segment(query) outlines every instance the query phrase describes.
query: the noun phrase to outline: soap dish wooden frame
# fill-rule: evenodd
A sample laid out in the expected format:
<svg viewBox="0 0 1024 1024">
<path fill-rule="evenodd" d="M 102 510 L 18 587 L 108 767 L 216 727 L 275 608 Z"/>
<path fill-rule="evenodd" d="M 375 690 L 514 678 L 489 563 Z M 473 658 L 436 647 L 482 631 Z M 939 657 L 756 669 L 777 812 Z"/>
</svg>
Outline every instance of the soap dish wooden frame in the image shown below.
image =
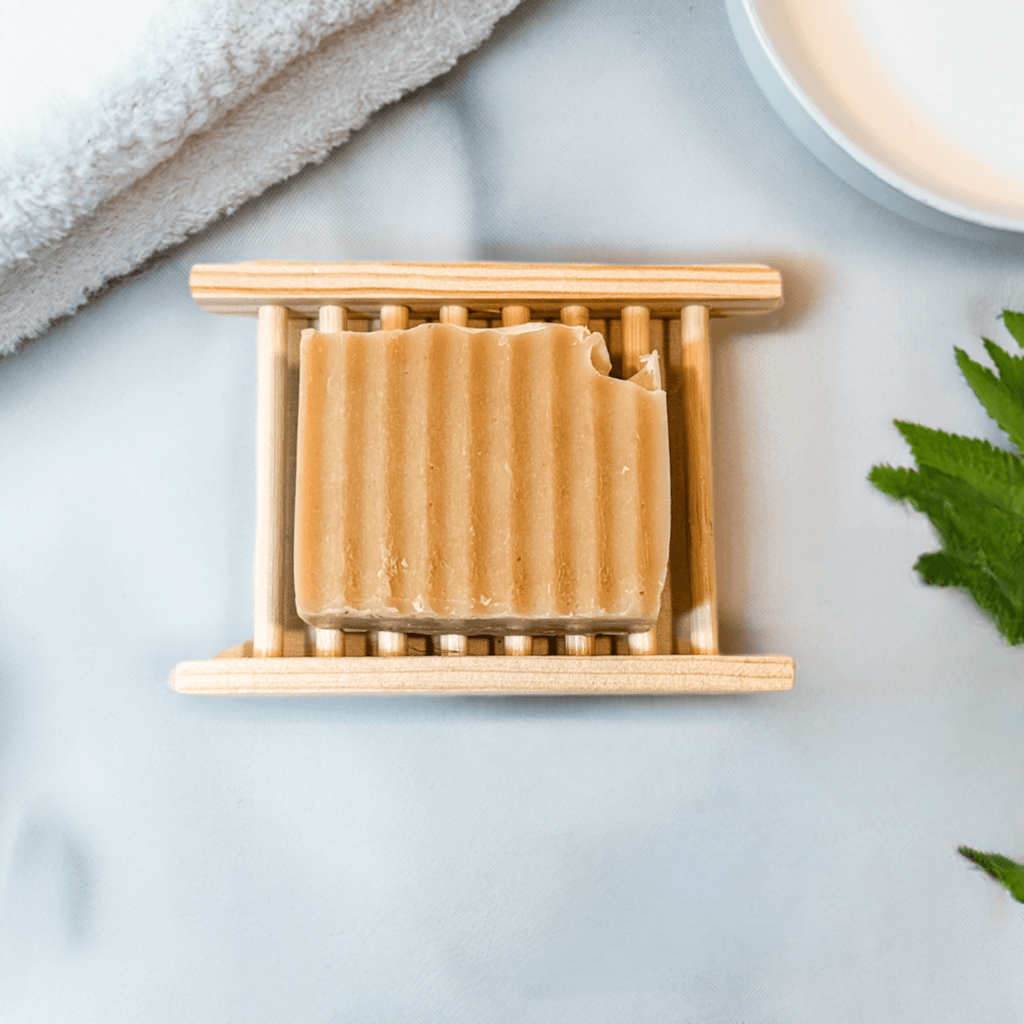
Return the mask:
<svg viewBox="0 0 1024 1024">
<path fill-rule="evenodd" d="M 257 506 L 254 638 L 209 660 L 183 662 L 174 669 L 169 684 L 182 693 L 214 695 L 441 694 L 638 694 L 785 690 L 794 684 L 795 666 L 790 657 L 719 655 L 711 480 L 711 392 L 709 316 L 759 315 L 782 305 L 780 273 L 765 266 L 648 267 L 495 263 L 303 263 L 260 261 L 251 263 L 194 266 L 190 281 L 193 297 L 207 312 L 258 317 Z M 662 359 L 669 408 L 673 517 L 670 569 L 657 628 L 628 638 L 446 638 L 426 639 L 382 632 L 371 636 L 307 628 L 295 611 L 291 548 L 293 519 L 299 334 L 308 325 L 330 330 L 399 327 L 435 319 L 478 326 L 541 319 L 588 325 L 606 335 L 618 371 L 627 377 L 639 367 L 639 356 L 657 348 Z"/>
</svg>

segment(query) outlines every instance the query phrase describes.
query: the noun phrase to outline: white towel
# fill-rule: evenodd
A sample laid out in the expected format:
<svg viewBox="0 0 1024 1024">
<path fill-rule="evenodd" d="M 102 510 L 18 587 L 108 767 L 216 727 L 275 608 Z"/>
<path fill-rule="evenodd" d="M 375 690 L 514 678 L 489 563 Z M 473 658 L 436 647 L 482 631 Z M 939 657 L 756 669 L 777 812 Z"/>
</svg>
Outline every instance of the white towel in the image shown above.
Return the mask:
<svg viewBox="0 0 1024 1024">
<path fill-rule="evenodd" d="M 8 58 L 0 89 L 9 99 L 0 114 L 0 353 L 12 352 L 21 340 L 41 332 L 57 317 L 73 312 L 108 280 L 127 274 L 155 252 L 179 241 L 309 163 L 321 160 L 377 109 L 451 68 L 459 56 L 476 47 L 518 0 L 134 0 L 123 22 L 95 28 L 93 69 L 85 52 L 79 69 L 70 64 L 62 79 L 26 113 L 10 102 L 14 77 L 27 71 L 15 58 L 18 40 L 8 33 L 0 59 Z M 47 7 L 67 10 L 59 1 L 37 0 L 20 30 L 39 34 Z M 100 45 L 116 26 L 123 52 Z M 35 74 L 46 74 L 47 61 L 37 52 Z"/>
</svg>

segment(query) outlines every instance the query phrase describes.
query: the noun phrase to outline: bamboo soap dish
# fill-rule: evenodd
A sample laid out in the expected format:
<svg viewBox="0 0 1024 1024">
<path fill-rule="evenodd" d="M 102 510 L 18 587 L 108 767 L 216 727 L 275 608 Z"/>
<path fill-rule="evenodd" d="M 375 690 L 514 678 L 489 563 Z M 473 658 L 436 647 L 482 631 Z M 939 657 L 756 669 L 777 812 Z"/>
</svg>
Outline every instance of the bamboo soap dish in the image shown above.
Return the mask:
<svg viewBox="0 0 1024 1024">
<path fill-rule="evenodd" d="M 711 468 L 711 363 L 709 317 L 751 315 L 772 311 L 783 302 L 779 272 L 763 266 L 648 267 L 490 263 L 437 264 L 361 263 L 321 264 L 262 261 L 193 267 L 190 280 L 193 297 L 208 312 L 257 317 L 257 508 L 254 637 L 208 660 L 181 662 L 169 679 L 178 692 L 211 695 L 306 695 L 412 693 L 457 694 L 635 694 L 785 690 L 795 683 L 794 660 L 782 655 L 720 655 L 718 649 Z M 607 338 L 615 376 L 631 377 L 651 350 L 659 353 L 668 405 L 672 518 L 669 570 L 655 629 L 623 636 L 417 636 L 383 631 L 360 633 L 310 627 L 297 616 L 293 572 L 293 549 L 300 331 L 311 326 L 326 332 L 408 328 L 430 320 L 481 328 L 546 320 L 588 327 Z"/>
</svg>

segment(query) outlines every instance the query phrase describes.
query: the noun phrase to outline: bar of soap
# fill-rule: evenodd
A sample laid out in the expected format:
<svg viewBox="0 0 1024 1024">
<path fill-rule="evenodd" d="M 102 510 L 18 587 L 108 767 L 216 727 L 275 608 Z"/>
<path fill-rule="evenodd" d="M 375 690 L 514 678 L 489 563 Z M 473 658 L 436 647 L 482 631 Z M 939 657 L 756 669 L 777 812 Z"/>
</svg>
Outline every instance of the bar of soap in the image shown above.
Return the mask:
<svg viewBox="0 0 1024 1024">
<path fill-rule="evenodd" d="M 667 412 L 656 353 L 632 380 L 612 379 L 605 339 L 583 327 L 536 323 L 498 329 L 475 329 L 432 323 L 407 330 L 302 334 L 296 482 L 295 583 L 297 611 L 306 622 L 321 628 L 477 635 L 634 632 L 649 629 L 656 619 L 668 563 L 670 496 Z"/>
</svg>

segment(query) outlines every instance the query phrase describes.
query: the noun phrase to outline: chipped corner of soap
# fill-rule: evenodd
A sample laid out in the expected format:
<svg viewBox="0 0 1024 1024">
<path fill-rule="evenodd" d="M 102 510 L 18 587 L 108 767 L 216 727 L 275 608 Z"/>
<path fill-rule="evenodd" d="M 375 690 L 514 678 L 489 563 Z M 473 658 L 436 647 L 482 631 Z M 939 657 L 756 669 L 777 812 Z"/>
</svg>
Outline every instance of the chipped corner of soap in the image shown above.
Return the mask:
<svg viewBox="0 0 1024 1024">
<path fill-rule="evenodd" d="M 600 332 L 592 332 L 585 328 L 579 328 L 581 333 L 579 340 L 590 345 L 590 357 L 593 367 L 603 376 L 610 376 L 612 365 L 606 339 Z"/>
<path fill-rule="evenodd" d="M 301 331 L 299 341 L 301 353 L 306 353 L 314 342 L 315 338 L 324 336 L 317 328 L 306 327 Z"/>
<path fill-rule="evenodd" d="M 641 369 L 627 380 L 649 391 L 663 391 L 659 354 L 656 350 L 640 356 Z"/>
</svg>

